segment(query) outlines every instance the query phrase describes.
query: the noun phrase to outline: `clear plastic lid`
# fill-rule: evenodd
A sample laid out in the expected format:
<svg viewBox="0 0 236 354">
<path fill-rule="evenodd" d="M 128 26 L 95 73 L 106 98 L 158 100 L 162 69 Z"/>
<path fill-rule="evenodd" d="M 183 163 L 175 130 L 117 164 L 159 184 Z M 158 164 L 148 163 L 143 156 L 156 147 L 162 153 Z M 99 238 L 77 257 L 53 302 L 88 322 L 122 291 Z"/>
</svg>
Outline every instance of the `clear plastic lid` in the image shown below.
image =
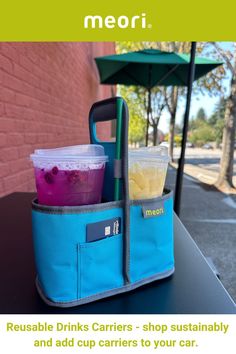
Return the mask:
<svg viewBox="0 0 236 354">
<path fill-rule="evenodd" d="M 89 156 L 75 155 L 77 154 L 72 155 L 68 154 L 64 154 L 60 156 L 50 155 L 43 155 L 31 154 L 30 157 L 33 162 L 42 161 L 51 161 L 56 163 L 57 162 L 67 162 L 65 161 L 71 162 L 76 161 L 80 161 L 84 163 L 92 163 L 107 162 L 108 160 L 108 156 L 102 155 L 104 156 Z"/>
<path fill-rule="evenodd" d="M 94 165 L 101 163 L 104 163 L 108 161 L 108 156 L 104 156 L 104 148 L 100 145 L 92 145 L 81 145 L 69 146 L 51 149 L 39 149 L 35 150 L 33 154 L 30 155 L 30 158 L 35 166 L 39 166 L 41 167 L 46 166 L 50 166 L 53 164 L 66 168 L 72 169 L 76 166 Z"/>
<path fill-rule="evenodd" d="M 34 155 L 40 155 L 47 156 L 51 155 L 56 156 L 72 155 L 95 156 L 104 156 L 104 147 L 100 145 L 92 144 L 88 144 L 86 145 L 77 145 L 61 147 L 49 149 L 37 149 L 34 151 Z"/>
<path fill-rule="evenodd" d="M 155 160 L 162 161 L 167 163 L 170 161 L 170 157 L 168 155 L 168 148 L 164 146 L 154 146 L 150 147 L 141 147 L 143 148 L 129 150 L 129 157 L 132 161 L 132 159 L 138 160 L 139 159 L 151 160 Z"/>
</svg>

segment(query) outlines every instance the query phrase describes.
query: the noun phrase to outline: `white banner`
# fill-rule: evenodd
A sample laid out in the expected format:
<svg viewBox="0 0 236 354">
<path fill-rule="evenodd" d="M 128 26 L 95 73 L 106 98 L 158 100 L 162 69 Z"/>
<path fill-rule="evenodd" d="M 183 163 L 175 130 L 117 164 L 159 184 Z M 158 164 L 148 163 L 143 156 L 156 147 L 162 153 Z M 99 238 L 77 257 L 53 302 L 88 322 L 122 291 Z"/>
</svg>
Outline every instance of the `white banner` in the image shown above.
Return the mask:
<svg viewBox="0 0 236 354">
<path fill-rule="evenodd" d="M 43 353 L 128 353 L 173 353 L 177 354 L 190 353 L 204 354 L 217 353 L 235 354 L 236 324 L 236 316 L 232 315 L 1 315 L 0 328 L 0 352 L 4 354 L 20 353 L 24 354 Z"/>
</svg>

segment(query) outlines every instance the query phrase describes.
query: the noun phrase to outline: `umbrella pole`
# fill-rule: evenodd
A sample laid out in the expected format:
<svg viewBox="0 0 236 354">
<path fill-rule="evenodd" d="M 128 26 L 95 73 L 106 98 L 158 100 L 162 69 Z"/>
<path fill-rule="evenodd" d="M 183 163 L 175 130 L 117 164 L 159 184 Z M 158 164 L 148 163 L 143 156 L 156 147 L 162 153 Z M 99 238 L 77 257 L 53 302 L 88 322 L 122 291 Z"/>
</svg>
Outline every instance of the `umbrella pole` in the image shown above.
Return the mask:
<svg viewBox="0 0 236 354">
<path fill-rule="evenodd" d="M 187 97 L 185 113 L 184 119 L 184 123 L 182 136 L 181 149 L 181 153 L 180 158 L 178 162 L 178 166 L 176 182 L 175 193 L 174 208 L 175 212 L 179 217 L 180 213 L 181 198 L 183 179 L 183 175 L 185 159 L 185 151 L 187 139 L 188 126 L 190 109 L 192 89 L 192 85 L 194 80 L 195 72 L 195 58 L 196 46 L 196 42 L 192 42 L 191 49 L 191 55 L 189 67 L 188 78 L 188 84 Z"/>
<path fill-rule="evenodd" d="M 152 89 L 148 88 L 148 101 L 147 114 L 147 118 L 146 133 L 146 148 L 148 145 L 148 137 L 149 137 L 148 133 L 149 127 L 150 118 L 151 108 L 151 90 Z"/>
</svg>

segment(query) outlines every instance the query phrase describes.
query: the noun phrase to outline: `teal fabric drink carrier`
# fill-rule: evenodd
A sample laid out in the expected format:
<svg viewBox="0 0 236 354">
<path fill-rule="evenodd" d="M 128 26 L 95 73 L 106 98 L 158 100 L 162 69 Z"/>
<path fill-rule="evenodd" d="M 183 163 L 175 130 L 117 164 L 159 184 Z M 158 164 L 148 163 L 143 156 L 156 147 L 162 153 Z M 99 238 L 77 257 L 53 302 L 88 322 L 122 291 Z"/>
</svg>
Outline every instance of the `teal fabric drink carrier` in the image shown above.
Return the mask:
<svg viewBox="0 0 236 354">
<path fill-rule="evenodd" d="M 171 191 L 165 190 L 161 197 L 143 200 L 130 200 L 128 184 L 128 111 L 126 103 L 122 100 L 122 126 L 121 159 L 115 159 L 116 142 L 100 142 L 96 136 L 96 122 L 116 119 L 117 100 L 122 99 L 116 97 L 96 103 L 91 108 L 89 118 L 91 143 L 98 143 L 103 145 L 106 153 L 109 157 L 109 162 L 106 168 L 102 203 L 93 205 L 75 206 L 71 207 L 67 206 L 62 207 L 39 205 L 36 199 L 32 203 L 32 219 L 35 260 L 37 272 L 36 285 L 40 295 L 46 303 L 53 306 L 66 307 L 75 306 L 135 289 L 140 286 L 171 275 L 174 271 L 173 210 L 173 196 Z M 92 224 L 99 226 L 114 220 L 120 224 L 114 235 L 105 237 L 91 242 L 87 240 L 88 227 Z M 120 178 L 119 188 L 120 200 L 114 201 L 114 178 Z"/>
</svg>

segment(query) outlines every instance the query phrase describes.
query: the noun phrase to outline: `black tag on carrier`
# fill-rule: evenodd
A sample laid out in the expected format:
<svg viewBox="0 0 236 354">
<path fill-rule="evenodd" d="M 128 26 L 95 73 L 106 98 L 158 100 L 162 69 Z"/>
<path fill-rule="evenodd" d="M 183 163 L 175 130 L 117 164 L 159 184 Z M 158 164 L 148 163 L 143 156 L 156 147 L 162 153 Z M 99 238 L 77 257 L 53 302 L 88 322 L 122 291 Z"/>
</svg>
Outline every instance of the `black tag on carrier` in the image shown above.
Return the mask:
<svg viewBox="0 0 236 354">
<path fill-rule="evenodd" d="M 157 217 L 161 216 L 161 215 L 165 214 L 165 211 L 164 204 L 161 200 L 161 202 L 155 202 L 146 204 L 142 206 L 142 213 L 144 218 Z"/>
<path fill-rule="evenodd" d="M 121 219 L 120 217 L 116 217 L 111 219 L 89 224 L 87 224 L 86 231 L 86 242 L 92 242 L 105 238 L 117 235 L 121 233 Z"/>
</svg>

